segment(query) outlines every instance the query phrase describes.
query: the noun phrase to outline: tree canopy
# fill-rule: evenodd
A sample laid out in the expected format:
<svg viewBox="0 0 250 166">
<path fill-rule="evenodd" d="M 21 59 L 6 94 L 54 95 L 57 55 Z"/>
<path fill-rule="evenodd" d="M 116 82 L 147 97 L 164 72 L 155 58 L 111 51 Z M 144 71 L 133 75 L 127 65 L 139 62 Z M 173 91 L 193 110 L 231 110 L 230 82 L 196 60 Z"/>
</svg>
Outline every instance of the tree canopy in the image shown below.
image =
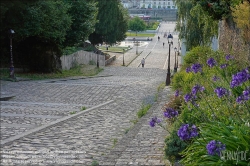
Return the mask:
<svg viewBox="0 0 250 166">
<path fill-rule="evenodd" d="M 113 44 L 117 42 L 117 41 L 121 41 L 126 38 L 125 34 L 127 30 L 127 26 L 128 14 L 124 8 L 123 7 L 120 1 L 116 0 L 96 0 L 98 9 L 98 13 L 97 18 L 98 22 L 95 26 L 95 31 L 89 36 L 89 40 L 90 40 L 92 44 L 96 44 L 100 43 L 105 42 L 109 44 Z"/>
<path fill-rule="evenodd" d="M 137 32 L 146 30 L 146 23 L 141 19 L 137 16 L 135 17 L 130 20 L 128 26 L 129 24 L 129 29 L 136 32 L 137 34 Z"/>
<path fill-rule="evenodd" d="M 78 44 L 88 38 L 89 34 L 93 32 L 96 24 L 97 9 L 96 4 L 93 0 L 73 0 L 75 1 L 67 0 L 24 0 L 20 1 L 12 0 L 3 0 L 0 4 L 0 21 L 1 25 L 0 30 L 1 34 L 0 38 L 1 58 L 7 64 L 9 60 L 9 38 L 7 33 L 10 28 L 15 31 L 15 35 L 13 41 L 14 60 L 19 62 L 14 64 L 25 63 L 26 66 L 40 66 L 41 69 L 46 68 L 44 63 L 50 64 L 49 69 L 55 62 L 50 61 L 56 56 L 61 56 L 61 51 L 63 47 Z M 23 58 L 17 58 L 14 56 L 21 57 Z M 37 58 L 43 56 L 43 58 Z M 37 60 L 40 59 L 40 62 Z M 51 62 L 44 62 L 49 61 Z"/>
</svg>

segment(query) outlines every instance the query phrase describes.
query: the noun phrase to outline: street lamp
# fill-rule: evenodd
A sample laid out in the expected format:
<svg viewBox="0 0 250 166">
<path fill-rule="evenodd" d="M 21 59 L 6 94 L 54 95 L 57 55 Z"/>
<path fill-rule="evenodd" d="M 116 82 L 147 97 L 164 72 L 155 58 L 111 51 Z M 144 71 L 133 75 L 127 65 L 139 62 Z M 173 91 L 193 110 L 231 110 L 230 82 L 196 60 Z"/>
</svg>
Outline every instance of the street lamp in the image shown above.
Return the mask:
<svg viewBox="0 0 250 166">
<path fill-rule="evenodd" d="M 174 73 L 178 72 L 177 71 L 177 69 L 176 56 L 177 48 L 176 47 L 174 48 L 175 54 L 175 60 L 174 69 Z"/>
<path fill-rule="evenodd" d="M 168 38 L 169 50 L 168 65 L 167 73 L 166 82 L 166 86 L 170 85 L 170 74 L 171 76 L 170 69 L 170 53 L 171 43 L 173 46 L 173 40 L 172 42 L 173 38 L 173 37 L 170 33 L 167 38 Z"/>
<path fill-rule="evenodd" d="M 124 58 L 124 54 L 125 50 L 123 48 L 123 66 L 125 66 Z"/>
<path fill-rule="evenodd" d="M 15 77 L 14 74 L 14 68 L 13 61 L 12 46 L 12 39 L 15 33 L 14 30 L 10 29 L 8 32 L 10 40 L 10 76 L 9 74 L 10 78 L 14 78 Z"/>
</svg>

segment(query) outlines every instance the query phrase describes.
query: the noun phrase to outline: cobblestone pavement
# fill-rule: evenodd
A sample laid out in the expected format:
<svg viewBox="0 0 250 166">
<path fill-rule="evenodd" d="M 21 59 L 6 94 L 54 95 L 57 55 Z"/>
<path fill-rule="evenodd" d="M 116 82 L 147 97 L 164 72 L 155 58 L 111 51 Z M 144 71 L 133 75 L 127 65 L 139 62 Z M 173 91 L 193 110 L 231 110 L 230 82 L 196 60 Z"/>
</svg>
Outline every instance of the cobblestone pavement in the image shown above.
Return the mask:
<svg viewBox="0 0 250 166">
<path fill-rule="evenodd" d="M 104 162 L 103 156 L 108 155 L 118 141 L 118 144 L 126 135 L 127 130 L 133 126 L 133 120 L 135 120 L 137 111 L 141 108 L 142 103 L 155 103 L 155 95 L 159 84 L 165 81 L 165 70 L 149 68 L 145 69 L 139 68 L 113 67 L 106 67 L 104 71 L 100 73 L 100 77 L 80 79 L 57 80 L 12 82 L 1 84 L 1 91 L 15 95 L 15 97 L 8 101 L 1 101 L 1 161 L 2 165 L 84 165 L 91 165 L 96 159 L 99 163 Z M 75 116 L 62 122 L 49 126 L 49 124 L 66 117 Z M 24 134 L 43 125 L 48 125 L 48 126 L 27 135 Z M 88 111 L 88 110 L 108 101 L 113 101 L 109 103 Z M 82 107 L 87 107 L 87 110 L 80 111 Z M 78 116 L 70 115 L 74 113 L 80 113 Z M 160 145 L 163 146 L 163 141 Z M 23 136 L 18 138 L 21 134 Z"/>
</svg>

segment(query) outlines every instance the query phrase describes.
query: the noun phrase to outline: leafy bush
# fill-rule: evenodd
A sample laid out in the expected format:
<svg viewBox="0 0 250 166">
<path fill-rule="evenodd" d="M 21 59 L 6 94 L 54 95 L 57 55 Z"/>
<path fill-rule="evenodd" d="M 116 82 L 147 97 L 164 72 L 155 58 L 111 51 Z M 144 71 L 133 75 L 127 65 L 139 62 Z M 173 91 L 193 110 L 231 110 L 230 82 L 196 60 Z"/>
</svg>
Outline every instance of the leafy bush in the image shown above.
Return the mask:
<svg viewBox="0 0 250 166">
<path fill-rule="evenodd" d="M 192 49 L 185 59 L 185 64 L 188 70 L 183 69 L 174 76 L 172 84 L 174 89 L 180 91 L 179 96 L 168 103 L 165 107 L 179 109 L 180 116 L 171 118 L 166 122 L 171 122 L 174 129 L 170 132 L 170 136 L 165 140 L 165 154 L 171 159 L 180 157 L 180 151 L 184 158 L 180 161 L 185 165 L 234 165 L 238 163 L 241 165 L 247 165 L 248 160 L 226 159 L 218 155 L 224 152 L 229 152 L 248 151 L 250 146 L 250 128 L 249 124 L 250 114 L 250 67 L 243 63 L 239 63 L 232 54 L 224 56 L 222 52 L 215 52 L 208 48 L 202 47 Z M 161 125 L 156 117 L 151 120 L 150 124 L 153 128 L 155 123 Z M 182 143 L 184 139 L 187 147 L 183 152 Z M 185 99 L 181 103 L 178 98 Z"/>
<path fill-rule="evenodd" d="M 165 151 L 165 155 L 170 161 L 173 160 L 180 159 L 181 157 L 181 155 L 179 153 L 184 150 L 187 146 L 187 143 L 182 140 L 180 140 L 177 134 L 177 131 L 180 126 L 181 125 L 176 125 L 175 127 L 170 134 L 165 140 L 165 146 L 166 144 Z"/>
</svg>

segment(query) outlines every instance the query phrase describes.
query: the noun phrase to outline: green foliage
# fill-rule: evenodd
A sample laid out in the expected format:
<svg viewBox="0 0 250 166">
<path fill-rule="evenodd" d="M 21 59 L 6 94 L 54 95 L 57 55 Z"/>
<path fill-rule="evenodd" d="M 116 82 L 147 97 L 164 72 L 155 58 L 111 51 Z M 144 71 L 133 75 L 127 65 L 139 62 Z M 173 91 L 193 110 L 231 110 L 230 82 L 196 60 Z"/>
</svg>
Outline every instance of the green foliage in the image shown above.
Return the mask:
<svg viewBox="0 0 250 166">
<path fill-rule="evenodd" d="M 97 18 L 98 22 L 95 26 L 95 30 L 89 37 L 89 39 L 93 45 L 100 43 L 105 42 L 109 44 L 113 44 L 126 38 L 125 34 L 127 31 L 127 27 L 128 13 L 122 6 L 120 1 L 114 0 L 110 0 L 106 1 L 102 0 L 96 0 L 98 9 L 98 13 Z"/>
<path fill-rule="evenodd" d="M 78 51 L 83 50 L 83 48 L 81 47 L 68 47 L 70 46 L 66 47 L 63 49 L 63 55 L 70 55 Z"/>
<path fill-rule="evenodd" d="M 146 24 L 143 20 L 136 16 L 137 17 L 135 17 L 129 21 L 128 26 L 131 31 L 139 32 L 142 31 L 146 30 Z"/>
<path fill-rule="evenodd" d="M 145 115 L 146 115 L 146 114 L 151 107 L 151 105 L 149 104 L 147 105 L 142 105 L 142 107 L 137 113 L 138 118 L 140 118 Z"/>
<path fill-rule="evenodd" d="M 87 109 L 84 105 L 81 109 L 82 111 Z"/>
<path fill-rule="evenodd" d="M 94 32 L 95 25 L 97 22 L 96 16 L 97 17 L 98 10 L 94 1 L 90 0 L 78 0 L 74 1 L 70 0 L 65 0 L 65 2 L 71 6 L 69 10 L 69 14 L 71 17 L 73 21 L 71 25 L 71 27 L 67 32 L 66 39 L 64 42 L 64 46 L 73 46 L 76 44 L 84 42 L 92 32 Z"/>
<path fill-rule="evenodd" d="M 182 1 L 184 0 L 176 0 L 176 4 L 178 8 L 178 16 L 177 21 L 176 30 L 180 32 L 179 34 L 179 38 L 187 40 L 186 45 L 187 43 L 187 50 L 191 50 L 194 47 L 201 45 L 209 45 L 211 42 L 211 38 L 217 35 L 218 26 L 218 22 L 215 20 L 213 20 L 207 12 L 204 12 L 199 4 L 196 4 L 192 3 L 192 0 Z"/>
<path fill-rule="evenodd" d="M 181 158 L 181 155 L 179 153 L 183 151 L 187 146 L 187 143 L 183 142 L 185 141 L 180 140 L 177 134 L 178 129 L 180 126 L 181 125 L 177 124 L 177 123 L 173 125 L 174 127 L 171 132 L 169 136 L 166 137 L 165 142 L 166 147 L 165 148 L 165 156 L 170 160 L 177 159 Z"/>
<path fill-rule="evenodd" d="M 95 160 L 93 160 L 91 164 L 91 166 L 99 166 L 99 162 Z"/>
<path fill-rule="evenodd" d="M 225 123 L 217 122 L 202 124 L 200 128 L 200 133 L 203 137 L 194 141 L 186 150 L 181 153 L 184 157 L 181 161 L 182 164 L 187 165 L 249 165 L 248 156 L 242 160 L 240 156 L 235 157 L 233 154 L 234 159 L 227 156 L 228 153 L 232 153 L 245 152 L 249 153 L 250 141 L 250 131 L 249 126 L 243 124 L 239 124 L 231 120 Z M 218 140 L 226 145 L 226 150 L 222 151 L 221 156 L 215 155 L 208 155 L 206 147 L 207 143 L 212 140 Z"/>
<path fill-rule="evenodd" d="M 221 142 L 226 145 L 226 151 L 245 151 L 249 150 L 250 145 L 250 131 L 249 124 L 250 114 L 249 110 L 250 106 L 250 101 L 248 100 L 243 103 L 236 102 L 236 99 L 241 95 L 246 88 L 250 86 L 250 81 L 246 80 L 243 85 L 233 88 L 229 85 L 232 79 L 232 75 L 249 66 L 250 65 L 243 62 L 238 62 L 235 58 L 227 61 L 224 54 L 218 51 L 212 51 L 211 49 L 204 47 L 198 47 L 193 49 L 186 55 L 184 65 L 180 72 L 175 74 L 173 80 L 173 88 L 181 91 L 181 96 L 178 98 L 183 98 L 187 93 L 191 93 L 194 86 L 199 85 L 206 89 L 202 92 L 198 92 L 192 102 L 182 102 L 175 99 L 169 103 L 164 107 L 169 107 L 179 109 L 180 114 L 175 121 L 167 120 L 175 127 L 177 126 L 176 131 L 171 134 L 169 138 L 176 137 L 176 133 L 181 124 L 194 124 L 199 127 L 199 135 L 197 138 L 187 141 L 187 149 L 180 154 L 183 155 L 182 164 L 187 165 L 236 165 L 237 160 L 223 160 L 218 156 L 214 155 L 214 156 L 209 155 L 206 149 L 206 145 L 212 140 L 216 140 Z M 202 72 L 194 73 L 192 72 L 186 73 L 185 69 L 195 63 L 200 63 L 202 66 Z M 226 88 L 229 91 L 229 95 L 222 97 L 218 97 L 214 90 L 218 87 Z M 165 150 L 168 157 L 173 158 L 172 156 L 179 157 L 180 150 L 177 149 L 175 153 L 170 150 L 175 149 L 170 146 L 166 146 Z M 212 67 L 207 66 L 207 60 L 213 57 L 216 61 L 216 65 Z M 237 161 L 243 165 L 247 165 L 247 161 Z M 212 80 L 215 75 L 219 78 L 216 82 Z M 227 68 L 219 68 L 223 64 L 227 64 Z M 176 102 L 179 107 L 174 107 Z M 173 141 L 169 141 L 174 145 Z"/>
<path fill-rule="evenodd" d="M 136 36 L 141 37 L 153 37 L 156 35 L 154 34 L 140 33 L 135 33 L 127 32 L 126 34 L 127 36 L 136 37 Z"/>
<path fill-rule="evenodd" d="M 156 21 L 152 22 L 150 22 L 146 25 L 146 29 L 150 30 L 154 30 L 158 28 L 156 27 L 158 27 L 160 23 Z"/>
</svg>

